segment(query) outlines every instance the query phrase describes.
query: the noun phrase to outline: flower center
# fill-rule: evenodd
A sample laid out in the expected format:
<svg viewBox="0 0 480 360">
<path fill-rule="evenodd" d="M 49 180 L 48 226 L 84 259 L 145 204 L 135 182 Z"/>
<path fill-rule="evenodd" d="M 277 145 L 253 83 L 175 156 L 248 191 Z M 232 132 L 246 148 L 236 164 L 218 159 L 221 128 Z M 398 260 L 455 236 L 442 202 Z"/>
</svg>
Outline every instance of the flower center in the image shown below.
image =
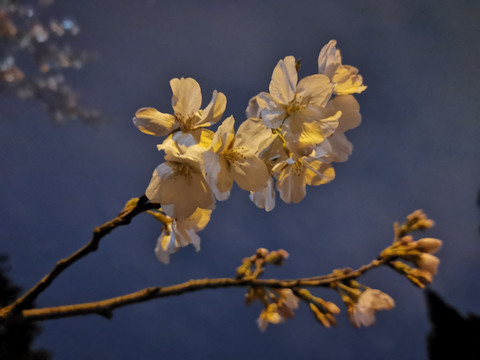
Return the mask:
<svg viewBox="0 0 480 360">
<path fill-rule="evenodd" d="M 222 154 L 227 161 L 231 164 L 234 164 L 235 162 L 245 160 L 245 156 L 234 148 L 235 149 L 228 149 L 222 152 Z M 239 150 L 242 148 L 238 148 Z"/>
<path fill-rule="evenodd" d="M 191 168 L 187 165 L 183 164 L 178 164 L 175 168 L 174 173 L 174 177 L 181 176 L 182 176 L 187 179 L 190 179 L 192 176 L 192 172 Z"/>
<path fill-rule="evenodd" d="M 299 158 L 292 166 L 292 171 L 295 176 L 301 176 L 305 171 L 305 166 L 302 160 L 300 159 Z"/>
<path fill-rule="evenodd" d="M 186 132 L 194 129 L 195 118 L 195 114 L 190 114 L 186 116 L 178 115 L 175 116 L 176 121 L 183 132 Z"/>
<path fill-rule="evenodd" d="M 295 99 L 288 104 L 286 111 L 288 115 L 291 115 L 299 111 L 304 109 L 306 106 L 303 102 L 304 99 L 303 96 L 296 96 Z"/>
</svg>

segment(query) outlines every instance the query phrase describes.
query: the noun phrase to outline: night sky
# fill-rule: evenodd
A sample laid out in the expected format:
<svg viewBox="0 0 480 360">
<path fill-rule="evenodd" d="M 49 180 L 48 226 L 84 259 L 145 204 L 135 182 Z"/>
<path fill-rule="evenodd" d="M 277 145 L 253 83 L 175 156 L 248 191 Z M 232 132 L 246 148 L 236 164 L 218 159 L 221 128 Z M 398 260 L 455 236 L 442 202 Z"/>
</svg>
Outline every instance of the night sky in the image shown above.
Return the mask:
<svg viewBox="0 0 480 360">
<path fill-rule="evenodd" d="M 82 29 L 71 45 L 97 53 L 97 60 L 78 72 L 66 72 L 71 83 L 82 93 L 82 101 L 107 113 L 109 120 L 95 127 L 74 121 L 56 126 L 40 105 L 0 96 L 1 220 L 1 253 L 10 254 L 11 279 L 27 290 L 63 258 L 88 242 L 93 228 L 116 216 L 128 199 L 143 194 L 155 167 L 164 160 L 155 147 L 161 140 L 139 132 L 131 122 L 136 109 L 147 106 L 171 113 L 171 77 L 194 77 L 201 85 L 205 107 L 215 89 L 224 93 L 228 100 L 224 118 L 233 114 L 239 125 L 250 97 L 267 90 L 273 69 L 278 60 L 290 54 L 302 60 L 300 77 L 316 73 L 318 52 L 331 39 L 337 39 L 344 63 L 358 67 L 368 89 L 358 97 L 364 122 L 346 135 L 355 147 L 348 162 L 334 164 L 337 179 L 326 185 L 307 188 L 307 196 L 299 205 L 285 204 L 278 199 L 276 209 L 269 214 L 251 204 L 247 193 L 236 187 L 228 201 L 218 203 L 208 227 L 201 233 L 202 250 L 198 253 L 190 246 L 173 255 L 168 267 L 156 260 L 153 250 L 162 225 L 144 214 L 104 239 L 98 251 L 71 267 L 36 301 L 39 307 L 100 300 L 152 286 L 173 284 L 195 278 L 234 276 L 236 267 L 259 247 L 288 250 L 290 257 L 282 268 L 268 268 L 264 278 L 278 278 L 320 275 L 337 268 L 354 267 L 367 263 L 392 242 L 392 224 L 416 209 L 423 209 L 437 224 L 423 236 L 442 238 L 441 265 L 431 287 L 462 313 L 480 313 L 480 253 L 478 193 L 480 189 L 480 141 L 479 108 L 480 4 L 469 0 L 285 1 L 179 1 L 73 0 L 54 3 L 49 9 L 53 17 L 72 16 Z M 117 309 L 111 321 L 95 315 L 45 322 L 35 345 L 51 350 L 55 359 L 296 359 L 311 358 L 340 359 L 422 359 L 426 357 L 425 337 L 430 328 L 422 291 L 391 270 L 381 268 L 360 279 L 365 284 L 386 292 L 397 301 L 394 310 L 378 313 L 375 326 L 355 330 L 348 320 L 344 306 L 336 328 L 324 329 L 302 303 L 293 319 L 260 333 L 255 322 L 262 305 L 244 306 L 244 289 L 208 290 Z M 315 294 L 340 305 L 341 300 L 335 292 L 320 288 Z"/>
</svg>

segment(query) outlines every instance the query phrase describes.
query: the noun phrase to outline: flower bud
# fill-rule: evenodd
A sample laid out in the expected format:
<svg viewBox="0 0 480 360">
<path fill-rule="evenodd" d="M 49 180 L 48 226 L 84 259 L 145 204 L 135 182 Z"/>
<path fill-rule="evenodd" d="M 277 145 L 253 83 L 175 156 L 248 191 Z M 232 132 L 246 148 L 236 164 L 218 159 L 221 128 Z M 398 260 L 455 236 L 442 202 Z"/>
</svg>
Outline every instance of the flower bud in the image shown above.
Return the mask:
<svg viewBox="0 0 480 360">
<path fill-rule="evenodd" d="M 418 228 L 421 230 L 429 229 L 430 228 L 434 226 L 434 221 L 430 219 L 423 219 L 417 223 Z"/>
<path fill-rule="evenodd" d="M 330 326 L 330 322 L 329 321 L 323 312 L 320 311 L 314 304 L 310 303 L 309 306 L 315 317 L 321 324 L 327 328 L 331 327 Z"/>
<path fill-rule="evenodd" d="M 259 258 L 263 258 L 268 257 L 266 256 L 270 253 L 269 252 L 267 249 L 263 248 L 259 248 L 258 250 L 257 248 L 256 254 Z"/>
<path fill-rule="evenodd" d="M 266 259 L 266 261 L 274 265 L 281 266 L 288 257 L 289 256 L 288 252 L 282 249 L 278 249 L 280 250 L 270 252 L 270 253 Z"/>
<path fill-rule="evenodd" d="M 407 236 L 403 236 L 400 240 L 401 243 L 403 244 L 407 244 L 412 242 L 413 240 L 413 236 L 409 235 L 405 235 Z"/>
<path fill-rule="evenodd" d="M 440 261 L 437 257 L 428 253 L 422 253 L 415 262 L 417 266 L 420 270 L 426 271 L 431 274 L 434 275 L 437 273 L 437 269 Z"/>
<path fill-rule="evenodd" d="M 414 268 L 410 270 L 408 274 L 408 275 L 410 279 L 410 276 L 414 277 L 421 283 L 425 285 L 426 285 L 430 284 L 433 280 L 433 275 L 429 272 L 420 270 L 416 268 Z"/>
<path fill-rule="evenodd" d="M 337 305 L 332 302 L 325 302 L 323 305 L 328 312 L 332 314 L 339 314 L 340 312 L 340 310 Z"/>
<path fill-rule="evenodd" d="M 415 242 L 417 250 L 428 253 L 434 253 L 438 251 L 442 245 L 442 241 L 438 239 L 434 238 L 422 238 Z"/>
</svg>

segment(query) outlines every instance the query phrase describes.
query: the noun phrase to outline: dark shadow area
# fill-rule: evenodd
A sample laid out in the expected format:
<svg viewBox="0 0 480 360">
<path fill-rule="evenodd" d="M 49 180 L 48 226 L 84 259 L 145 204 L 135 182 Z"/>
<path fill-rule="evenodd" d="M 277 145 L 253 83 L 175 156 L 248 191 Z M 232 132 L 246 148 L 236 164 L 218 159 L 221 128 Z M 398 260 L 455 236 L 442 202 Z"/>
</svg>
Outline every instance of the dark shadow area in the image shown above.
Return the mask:
<svg viewBox="0 0 480 360">
<path fill-rule="evenodd" d="M 429 317 L 432 327 L 431 331 L 427 336 L 427 347 L 430 360 L 449 359 L 468 359 L 475 360 L 480 359 L 480 317 L 473 314 L 464 317 L 454 308 L 446 303 L 438 294 L 431 290 L 426 290 L 425 294 Z"/>
<path fill-rule="evenodd" d="M 0 322 L 0 359 L 5 360 L 47 360 L 52 359 L 51 353 L 44 349 L 32 349 L 32 343 L 34 339 L 41 331 L 40 327 L 34 323 L 21 320 L 15 320 L 4 324 Z M 0 255 L 0 307 L 4 307 L 12 303 L 20 294 L 21 288 L 13 284 L 7 276 L 8 268 L 8 257 L 5 255 Z M 33 304 L 28 305 L 30 308 Z"/>
</svg>

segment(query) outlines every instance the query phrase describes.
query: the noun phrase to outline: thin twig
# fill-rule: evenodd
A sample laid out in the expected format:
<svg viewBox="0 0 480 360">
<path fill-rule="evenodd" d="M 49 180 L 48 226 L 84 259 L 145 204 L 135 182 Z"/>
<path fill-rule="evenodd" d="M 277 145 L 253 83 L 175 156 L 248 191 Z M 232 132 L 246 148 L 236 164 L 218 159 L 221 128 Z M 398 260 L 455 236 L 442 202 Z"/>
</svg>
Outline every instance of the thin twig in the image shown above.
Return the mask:
<svg viewBox="0 0 480 360">
<path fill-rule="evenodd" d="M 165 287 L 149 287 L 136 292 L 121 296 L 94 302 L 54 307 L 35 309 L 29 309 L 23 310 L 21 314 L 22 318 L 34 321 L 54 319 L 91 314 L 97 314 L 109 318 L 113 316 L 113 311 L 117 308 L 126 306 L 131 304 L 143 302 L 156 298 L 172 296 L 177 296 L 185 293 L 214 288 L 245 287 L 249 286 L 256 287 L 285 288 L 308 287 L 327 287 L 335 282 L 343 280 L 356 278 L 366 272 L 383 264 L 387 263 L 389 259 L 385 258 L 374 261 L 355 270 L 347 269 L 335 272 L 331 274 L 316 278 L 306 278 L 279 280 L 275 279 L 256 279 L 252 278 L 242 279 L 228 278 L 206 279 L 191 280 L 187 282 Z"/>
<path fill-rule="evenodd" d="M 20 298 L 16 300 L 13 304 L 0 310 L 0 318 L 5 318 L 17 314 L 38 297 L 54 280 L 57 276 L 74 263 L 88 254 L 97 250 L 100 240 L 113 230 L 119 226 L 129 224 L 133 218 L 139 214 L 148 210 L 160 208 L 160 204 L 150 203 L 143 194 L 139 199 L 137 204 L 133 207 L 125 209 L 115 218 L 94 229 L 90 242 L 74 253 L 67 257 L 58 261 L 52 270 Z"/>
</svg>

